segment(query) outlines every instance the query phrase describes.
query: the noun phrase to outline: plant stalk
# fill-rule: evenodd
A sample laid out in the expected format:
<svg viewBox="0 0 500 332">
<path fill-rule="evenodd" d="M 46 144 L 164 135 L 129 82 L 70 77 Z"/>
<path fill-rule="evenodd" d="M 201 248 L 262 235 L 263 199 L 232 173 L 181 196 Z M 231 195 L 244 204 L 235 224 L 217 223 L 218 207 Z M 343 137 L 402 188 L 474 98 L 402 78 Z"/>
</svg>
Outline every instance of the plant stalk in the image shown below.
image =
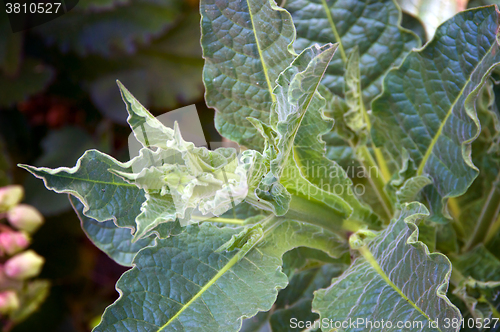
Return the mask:
<svg viewBox="0 0 500 332">
<path fill-rule="evenodd" d="M 355 232 L 362 228 L 363 223 L 356 220 L 348 219 L 340 212 L 318 201 L 306 199 L 302 197 L 294 195 L 292 198 L 288 212 L 284 216 L 284 218 L 288 218 L 312 224 L 342 235 L 347 238 L 349 233 Z"/>
<path fill-rule="evenodd" d="M 345 214 L 330 207 L 321 202 L 314 200 L 310 200 L 297 195 L 292 195 L 292 198 L 288 212 L 282 216 L 285 219 L 291 219 L 315 225 L 341 235 L 343 238 L 347 239 L 349 234 L 355 232 L 363 227 L 363 223 L 359 221 L 346 218 Z M 246 200 L 251 204 L 264 210 L 272 212 L 270 208 L 254 197 L 247 196 Z"/>
<path fill-rule="evenodd" d="M 478 219 L 472 235 L 469 239 L 463 249 L 463 253 L 468 251 L 478 244 L 485 242 L 486 238 L 488 237 L 488 233 L 494 225 L 500 214 L 500 172 L 492 185 Z"/>
<path fill-rule="evenodd" d="M 364 167 L 368 172 L 368 180 L 374 189 L 378 199 L 381 204 L 383 209 L 386 214 L 386 223 L 389 223 L 394 213 L 393 209 L 392 204 L 384 189 L 385 185 L 384 179 L 380 176 L 381 174 L 378 167 L 369 151 L 366 145 L 358 146 L 358 151 L 359 151 L 363 160 L 362 162 Z M 372 177 L 370 171 L 373 167 L 377 170 L 375 178 Z"/>
</svg>

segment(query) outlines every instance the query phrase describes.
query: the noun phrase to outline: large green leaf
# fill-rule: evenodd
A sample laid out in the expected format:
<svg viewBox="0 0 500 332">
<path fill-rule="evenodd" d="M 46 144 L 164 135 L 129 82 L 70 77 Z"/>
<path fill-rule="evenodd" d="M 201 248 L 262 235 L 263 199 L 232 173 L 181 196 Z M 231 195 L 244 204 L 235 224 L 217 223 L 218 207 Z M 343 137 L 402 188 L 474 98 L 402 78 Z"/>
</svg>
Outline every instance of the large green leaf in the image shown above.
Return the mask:
<svg viewBox="0 0 500 332">
<path fill-rule="evenodd" d="M 344 73 L 347 56 L 356 46 L 359 50 L 360 56 L 361 84 L 364 102 L 368 107 L 372 99 L 381 92 L 381 81 L 388 70 L 399 64 L 412 48 L 420 46 L 417 37 L 411 32 L 400 27 L 401 13 L 392 0 L 338 0 L 334 1 L 320 0 L 286 0 L 283 7 L 291 13 L 297 30 L 297 39 L 293 46 L 299 51 L 316 43 L 322 44 L 339 42 L 339 50 L 333 59 L 322 82 L 333 94 L 344 98 Z"/>
<path fill-rule="evenodd" d="M 331 319 L 335 322 L 355 321 L 360 318 L 373 322 L 390 321 L 395 329 L 398 322 L 410 322 L 414 324 L 422 324 L 421 328 L 416 325 L 412 325 L 411 331 L 459 331 L 454 328 L 447 328 L 444 323 L 444 318 L 461 319 L 460 311 L 445 297 L 452 266 L 446 256 L 436 253 L 430 254 L 426 246 L 418 240 L 418 230 L 416 223 L 429 213 L 421 203 L 412 203 L 403 206 L 400 216 L 385 230 L 369 244 L 360 248 L 361 255 L 341 277 L 335 279 L 329 288 L 317 291 L 313 303 L 313 310 L 325 318 Z M 344 331 L 364 331 L 369 328 L 361 324 L 356 327 L 343 328 Z M 434 328 L 428 324 L 439 319 L 439 328 Z M 384 331 L 384 328 L 377 328 L 373 331 Z"/>
<path fill-rule="evenodd" d="M 58 193 L 73 194 L 85 205 L 83 212 L 87 216 L 101 222 L 112 219 L 118 227 L 136 228 L 135 218 L 141 211 L 141 206 L 145 200 L 144 191 L 108 171 L 109 169 L 122 170 L 129 168 L 130 164 L 122 163 L 107 155 L 95 150 L 88 150 L 77 162 L 73 168 L 62 167 L 54 169 L 24 165 L 19 165 L 44 181 L 46 187 Z"/>
<path fill-rule="evenodd" d="M 296 246 L 310 246 L 338 254 L 342 252 L 342 246 L 338 245 L 333 234 L 324 233 L 321 229 L 291 221 L 285 221 L 273 230 L 259 242 L 259 238 L 251 239 L 238 249 L 229 252 L 219 249 L 225 243 L 238 234 L 239 230 L 232 228 L 219 228 L 210 224 L 194 225 L 188 226 L 185 232 L 177 236 L 159 240 L 156 247 L 141 250 L 134 260 L 135 267 L 123 275 L 117 285 L 121 295 L 119 299 L 105 311 L 102 322 L 94 331 L 202 331 L 226 332 L 239 331 L 243 317 L 251 317 L 261 310 L 269 310 L 276 299 L 278 289 L 284 288 L 287 284 L 287 276 L 280 271 L 282 253 Z"/>
<path fill-rule="evenodd" d="M 441 26 L 437 31 L 434 39 L 421 50 L 411 52 L 400 67 L 388 73 L 384 81 L 384 92 L 372 103 L 373 113 L 376 119 L 372 132 L 375 143 L 388 151 L 401 167 L 406 149 L 414 166 L 409 175 L 428 175 L 434 183 L 423 189 L 434 216 L 434 220 L 438 220 L 442 212 L 446 217 L 446 211 L 442 211 L 442 199 L 463 194 L 475 178 L 478 172 L 471 160 L 471 143 L 479 133 L 479 123 L 473 103 L 482 85 L 494 66 L 500 61 L 500 54 L 496 33 L 498 29 L 498 14 L 494 6 L 462 12 Z"/>
<path fill-rule="evenodd" d="M 132 262 L 138 251 L 155 243 L 153 237 L 142 239 L 132 244 L 133 236 L 130 229 L 117 227 L 111 220 L 100 222 L 88 217 L 83 214 L 84 206 L 77 198 L 70 196 L 71 203 L 80 220 L 82 228 L 86 235 L 97 247 L 103 251 L 110 257 L 119 264 L 126 266 L 132 266 Z"/>
<path fill-rule="evenodd" d="M 206 97 L 207 105 L 217 110 L 215 121 L 217 129 L 225 137 L 252 148 L 262 149 L 262 140 L 251 123 L 246 120 L 247 117 L 253 117 L 267 123 L 272 103 L 274 99 L 272 93 L 277 77 L 295 59 L 291 45 L 295 37 L 295 30 L 289 13 L 276 6 L 274 1 L 266 0 L 219 1 L 211 0 L 202 0 L 200 5 L 203 55 L 205 59 L 203 78 L 206 89 Z"/>
<path fill-rule="evenodd" d="M 498 259 L 481 244 L 470 251 L 452 258 L 453 266 L 455 268 L 465 277 L 471 277 L 476 280 L 484 282 L 493 281 L 500 281 L 500 260 Z"/>
<path fill-rule="evenodd" d="M 489 331 L 497 331 L 499 327 L 500 313 L 500 282 L 483 282 L 477 281 L 472 278 L 466 278 L 461 282 L 453 292 L 463 303 L 462 308 L 465 323 L 461 331 L 466 332 Z"/>
<path fill-rule="evenodd" d="M 96 144 L 88 132 L 80 128 L 72 126 L 67 126 L 60 129 L 49 131 L 47 135 L 40 142 L 43 152 L 41 156 L 33 161 L 33 165 L 53 168 L 72 165 L 86 150 L 94 148 Z M 26 193 L 25 202 L 33 206 L 45 216 L 50 216 L 59 214 L 72 209 L 66 195 L 60 195 L 54 192 L 48 192 L 43 183 L 43 182 L 34 177 L 30 176 L 25 179 L 24 184 Z"/>
</svg>

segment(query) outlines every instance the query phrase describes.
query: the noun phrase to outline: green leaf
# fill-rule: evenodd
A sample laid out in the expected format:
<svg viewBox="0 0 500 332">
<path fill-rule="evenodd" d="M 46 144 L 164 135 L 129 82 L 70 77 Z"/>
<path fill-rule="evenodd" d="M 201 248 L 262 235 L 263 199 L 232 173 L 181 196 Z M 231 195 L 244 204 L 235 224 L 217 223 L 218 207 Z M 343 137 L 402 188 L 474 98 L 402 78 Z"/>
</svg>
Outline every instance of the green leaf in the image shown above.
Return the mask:
<svg viewBox="0 0 500 332">
<path fill-rule="evenodd" d="M 348 218 L 355 222 L 365 223 L 377 227 L 380 223 L 378 217 L 372 213 L 370 209 L 361 204 L 352 190 L 352 182 L 341 167 L 335 162 L 325 158 L 325 143 L 320 137 L 330 131 L 333 124 L 331 119 L 325 116 L 323 110 L 326 103 L 324 98 L 318 92 L 320 82 L 334 51 L 327 46 L 321 47 L 313 46 L 303 51 L 290 66 L 280 76 L 277 81 L 277 86 L 274 91 L 277 101 L 271 112 L 271 124 L 277 134 L 276 145 L 278 152 L 277 157 L 271 163 L 271 169 L 275 177 L 279 178 L 284 187 L 293 194 L 305 198 L 322 202 L 334 209 L 340 218 Z"/>
<path fill-rule="evenodd" d="M 355 47 L 348 56 L 346 63 L 345 80 L 346 88 L 345 101 L 349 109 L 348 111 L 343 114 L 344 119 L 347 126 L 356 133 L 358 133 L 364 128 L 370 124 L 370 121 L 364 105 L 361 86 L 360 61 L 359 51 L 357 47 Z"/>
<path fill-rule="evenodd" d="M 65 126 L 63 128 L 49 131 L 40 143 L 43 151 L 42 155 L 33 162 L 33 165 L 54 168 L 64 165 L 71 165 L 87 150 L 92 148 L 96 145 L 89 133 L 82 129 L 74 126 Z M 45 216 L 51 216 L 59 214 L 66 211 L 71 210 L 71 206 L 66 196 L 47 191 L 43 183 L 34 177 L 30 176 L 25 179 L 24 184 L 26 195 L 25 202 L 33 206 Z"/>
<path fill-rule="evenodd" d="M 459 12 L 465 9 L 466 2 L 458 0 L 425 0 L 421 1 L 409 0 L 397 0 L 402 10 L 420 19 L 424 25 L 426 31 L 427 39 L 431 39 L 439 25 L 446 21 Z"/>
<path fill-rule="evenodd" d="M 408 203 L 416 200 L 417 196 L 424 187 L 432 183 L 432 180 L 425 176 L 414 176 L 405 181 L 405 183 L 400 187 L 396 193 L 398 202 L 403 203 Z"/>
<path fill-rule="evenodd" d="M 458 331 L 458 329 L 444 327 L 444 318 L 461 319 L 460 311 L 445 297 L 452 266 L 446 256 L 436 253 L 430 254 L 426 246 L 418 240 L 418 230 L 416 223 L 429 212 L 419 203 L 412 203 L 404 206 L 399 217 L 385 230 L 369 244 L 360 248 L 361 255 L 342 276 L 334 280 L 329 288 L 317 291 L 313 303 L 313 310 L 321 315 L 321 319 L 326 318 L 341 322 L 362 318 L 373 322 L 382 320 L 391 321 L 394 325 L 398 322 L 412 322 L 412 324 L 422 324 L 421 328 L 413 325 L 413 331 Z M 361 324 L 353 328 L 345 328 L 344 331 L 363 331 L 368 328 Z M 429 324 L 439 318 L 439 328 L 431 328 Z"/>
<path fill-rule="evenodd" d="M 128 113 L 129 114 L 127 120 L 137 140 L 145 147 L 154 147 L 167 148 L 166 142 L 174 138 L 174 133 L 172 129 L 165 126 L 146 109 L 142 105 L 123 85 L 120 81 L 117 81 L 120 91 Z"/>
<path fill-rule="evenodd" d="M 485 7 L 460 13 L 440 27 L 437 31 L 434 39 L 421 50 L 411 52 L 400 67 L 389 72 L 384 80 L 384 92 L 371 105 L 376 119 L 372 132 L 374 142 L 379 146 L 383 146 L 401 166 L 405 149 L 416 167 L 412 171 L 413 175 L 427 175 L 434 183 L 423 189 L 432 211 L 434 220 L 438 221 L 442 212 L 447 217 L 447 212 L 443 208 L 442 199 L 463 194 L 478 174 L 471 160 L 471 143 L 479 133 L 479 122 L 473 104 L 481 87 L 494 66 L 500 61 L 500 54 L 496 37 L 498 16 L 495 7 Z"/>
<path fill-rule="evenodd" d="M 205 62 L 203 73 L 203 79 L 206 89 L 206 101 L 208 106 L 216 109 L 215 125 L 218 130 L 223 136 L 251 148 L 262 149 L 262 140 L 251 123 L 246 120 L 247 117 L 253 117 L 267 123 L 271 106 L 274 100 L 272 93 L 277 77 L 295 59 L 291 45 L 295 37 L 295 30 L 289 13 L 275 5 L 274 1 L 262 0 L 224 1 L 202 0 L 200 5 L 203 55 Z"/>
<path fill-rule="evenodd" d="M 24 165 L 18 165 L 37 177 L 43 180 L 46 187 L 54 192 L 75 195 L 85 206 L 83 214 L 100 222 L 111 220 L 119 227 L 136 228 L 135 218 L 141 212 L 141 206 L 145 200 L 144 191 L 108 171 L 109 169 L 122 170 L 129 168 L 130 164 L 122 163 L 107 155 L 95 150 L 89 150 L 78 160 L 76 166 L 72 168 L 62 167 L 54 169 Z"/>
<path fill-rule="evenodd" d="M 382 79 L 388 70 L 400 63 L 412 48 L 419 46 L 418 38 L 411 32 L 400 27 L 401 13 L 392 0 L 340 0 L 336 1 L 318 0 L 287 0 L 283 6 L 291 13 L 297 30 L 297 39 L 293 46 L 299 51 L 316 43 L 322 45 L 326 43 L 339 43 L 339 50 L 333 59 L 322 82 L 335 95 L 344 98 L 344 76 L 347 57 L 355 47 L 358 47 L 360 54 L 361 85 L 364 103 L 368 106 L 373 98 L 381 92 Z"/>
<path fill-rule="evenodd" d="M 471 277 L 476 280 L 484 282 L 493 281 L 500 281 L 500 260 L 495 257 L 491 252 L 482 245 L 479 245 L 470 251 L 456 257 L 452 257 L 453 267 L 459 270 L 464 277 Z"/>
<path fill-rule="evenodd" d="M 164 239 L 159 239 L 155 247 L 145 249 L 139 252 L 134 261 L 134 268 L 123 275 L 117 285 L 121 295 L 119 299 L 105 311 L 102 321 L 93 331 L 215 331 L 239 331 L 243 317 L 251 317 L 259 311 L 269 310 L 276 299 L 278 289 L 284 288 L 287 284 L 287 276 L 280 271 L 282 253 L 296 246 L 310 246 L 338 254 L 345 251 L 345 247 L 337 243 L 333 234 L 324 232 L 317 227 L 289 221 L 281 223 L 262 240 L 246 250 L 222 251 L 217 250 L 242 229 L 218 228 L 210 224 L 194 225 L 187 226 L 186 231 L 180 235 Z"/>
<path fill-rule="evenodd" d="M 144 248 L 156 244 L 153 237 L 142 239 L 132 244 L 132 236 L 130 229 L 117 227 L 111 220 L 100 222 L 88 217 L 83 214 L 84 206 L 77 198 L 70 196 L 71 203 L 80 220 L 83 231 L 92 242 L 95 245 L 104 252 L 117 263 L 124 266 L 132 266 L 132 262 L 138 251 Z"/>
<path fill-rule="evenodd" d="M 465 322 L 464 327 L 466 327 L 460 331 L 477 331 L 477 330 L 481 331 L 497 327 L 499 321 L 491 320 L 491 318 L 500 319 L 500 282 L 485 282 L 477 281 L 470 277 L 463 280 L 453 292 L 453 294 L 460 298 L 463 301 L 467 308 L 464 315 Z M 471 320 L 475 320 L 476 319 L 485 325 L 487 324 L 489 318 L 491 323 L 481 329 L 480 324 L 472 324 Z M 472 329 L 472 327 L 476 327 L 476 329 Z"/>
</svg>

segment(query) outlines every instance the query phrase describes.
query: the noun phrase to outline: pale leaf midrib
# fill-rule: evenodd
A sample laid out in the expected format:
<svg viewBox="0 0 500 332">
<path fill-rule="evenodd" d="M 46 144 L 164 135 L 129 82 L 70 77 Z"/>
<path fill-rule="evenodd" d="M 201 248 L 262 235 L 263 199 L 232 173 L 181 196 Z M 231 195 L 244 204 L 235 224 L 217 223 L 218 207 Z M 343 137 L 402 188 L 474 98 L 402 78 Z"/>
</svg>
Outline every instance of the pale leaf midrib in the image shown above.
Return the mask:
<svg viewBox="0 0 500 332">
<path fill-rule="evenodd" d="M 336 28 L 335 23 L 332 16 L 326 0 L 321 0 L 324 10 L 333 33 L 337 42 L 339 46 L 338 47 L 340 51 L 341 57 L 344 63 L 347 59 L 340 36 Z"/>
<path fill-rule="evenodd" d="M 46 174 L 52 176 L 66 179 L 75 180 L 91 183 L 102 184 L 116 186 L 133 187 L 137 188 L 137 186 L 133 184 L 125 183 L 109 182 L 96 180 L 79 178 L 76 177 L 66 176 L 58 174 L 53 174 L 46 172 Z"/>
<path fill-rule="evenodd" d="M 362 255 L 370 265 L 381 277 L 386 283 L 390 286 L 408 303 L 413 307 L 430 322 L 434 321 L 420 308 L 411 300 L 391 281 L 387 275 L 382 269 L 375 258 L 370 251 L 366 246 L 359 248 L 359 250 Z M 442 332 L 442 330 L 437 326 L 438 331 Z"/>
<path fill-rule="evenodd" d="M 247 0 L 248 10 L 249 8 L 249 14 L 252 26 L 252 31 L 254 35 L 258 52 L 261 62 L 264 74 L 266 79 L 267 87 L 271 96 L 273 102 L 277 101 L 273 93 L 273 88 L 269 77 L 267 65 L 264 59 L 263 54 L 260 43 L 259 38 L 258 38 L 251 6 L 251 0 Z"/>
<path fill-rule="evenodd" d="M 451 105 L 445 117 L 441 123 L 439 128 L 432 140 L 431 143 L 427 149 L 422 160 L 419 165 L 417 172 L 418 176 L 422 175 L 426 164 L 429 158 L 432 153 L 433 149 L 443 130 L 449 118 L 453 113 L 453 111 L 465 90 L 468 86 L 471 81 L 471 79 L 476 71 L 482 64 L 484 60 L 488 57 L 496 43 L 497 42 L 493 42 L 489 49 L 485 54 L 485 55 L 477 64 L 474 69 L 469 76 L 467 80 L 459 93 Z"/>
<path fill-rule="evenodd" d="M 176 319 L 180 316 L 182 312 L 188 308 L 193 303 L 202 296 L 205 291 L 209 289 L 212 285 L 216 283 L 219 278 L 221 277 L 235 265 L 241 258 L 239 254 L 235 254 L 226 264 L 221 270 L 219 270 L 217 274 L 209 280 L 209 282 L 204 285 L 187 303 L 183 305 L 181 309 L 177 311 L 178 312 L 156 331 L 158 332 L 162 331 Z"/>
<path fill-rule="evenodd" d="M 245 257 L 247 253 L 254 249 L 258 250 L 256 247 L 258 243 L 264 239 L 271 231 L 281 224 L 282 220 L 278 222 L 273 224 L 268 228 L 264 231 L 264 235 L 259 239 L 253 243 L 246 249 L 242 249 L 235 254 L 214 277 L 211 278 L 209 282 L 204 285 L 183 307 L 162 326 L 156 332 L 160 332 L 181 315 L 181 313 L 189 307 L 193 303 L 199 298 L 203 295 L 203 293 L 216 283 L 217 281 L 237 263 L 243 258 Z M 271 218 L 266 221 L 270 222 Z M 246 259 L 250 261 L 247 257 Z"/>
</svg>

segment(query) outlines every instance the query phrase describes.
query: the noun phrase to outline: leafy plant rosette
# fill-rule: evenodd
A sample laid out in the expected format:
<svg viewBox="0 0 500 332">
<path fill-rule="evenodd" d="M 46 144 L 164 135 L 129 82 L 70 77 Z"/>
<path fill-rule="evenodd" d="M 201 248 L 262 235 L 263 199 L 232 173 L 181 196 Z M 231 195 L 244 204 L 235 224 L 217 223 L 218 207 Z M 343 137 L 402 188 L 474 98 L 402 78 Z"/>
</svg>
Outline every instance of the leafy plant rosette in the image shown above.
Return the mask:
<svg viewBox="0 0 500 332">
<path fill-rule="evenodd" d="M 130 268 L 116 284 L 121 297 L 107 308 L 95 331 L 293 331 L 301 330 L 382 331 L 444 331 L 475 330 L 498 326 L 500 262 L 498 152 L 498 112 L 494 104 L 495 86 L 489 77 L 500 60 L 498 39 L 499 13 L 495 5 L 461 12 L 438 27 L 432 40 L 419 50 L 418 36 L 400 26 L 400 8 L 390 0 L 335 1 L 288 0 L 282 9 L 270 0 L 225 1 L 203 0 L 200 6 L 206 103 L 217 110 L 215 124 L 222 135 L 247 147 L 241 154 L 228 147 L 211 151 L 184 140 L 177 126 L 169 129 L 156 119 L 119 83 L 133 133 L 142 146 L 140 154 L 124 164 L 96 150 L 87 150 L 74 167 L 53 169 L 21 165 L 56 192 L 68 194 L 89 238 L 115 261 Z"/>
</svg>

